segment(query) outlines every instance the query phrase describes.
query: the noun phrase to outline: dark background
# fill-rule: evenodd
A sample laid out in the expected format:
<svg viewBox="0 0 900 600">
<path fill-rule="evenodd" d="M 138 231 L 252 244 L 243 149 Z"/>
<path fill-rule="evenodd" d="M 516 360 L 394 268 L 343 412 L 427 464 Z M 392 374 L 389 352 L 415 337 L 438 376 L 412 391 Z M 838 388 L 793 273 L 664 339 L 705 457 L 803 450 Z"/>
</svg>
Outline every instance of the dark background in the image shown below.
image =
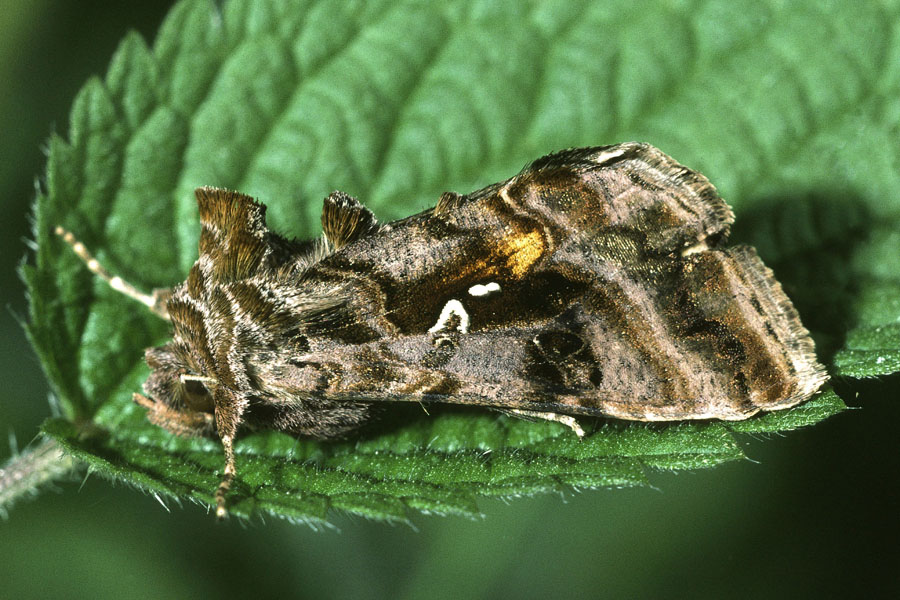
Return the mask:
<svg viewBox="0 0 900 600">
<path fill-rule="evenodd" d="M 896 376 L 864 384 L 836 382 L 845 401 L 862 409 L 849 411 L 811 429 L 765 439 L 744 437 L 747 452 L 754 460 L 683 475 L 654 474 L 655 489 L 611 490 L 482 503 L 483 521 L 413 515 L 415 528 L 374 523 L 338 515 L 335 530 L 316 531 L 279 520 L 219 524 L 199 506 L 169 503 L 168 512 L 154 498 L 95 476 L 61 483 L 35 500 L 18 503 L 0 528 L 0 598 L 105 598 L 248 594 L 259 598 L 279 596 L 449 597 L 630 596 L 673 597 L 897 597 L 900 587 L 898 456 L 896 437 L 885 434 L 900 415 L 900 380 Z M 170 2 L 6 0 L 0 15 L 0 187 L 0 298 L 5 309 L 0 316 L 0 429 L 16 434 L 19 446 L 29 443 L 49 411 L 47 384 L 18 322 L 26 317 L 24 291 L 15 267 L 27 249 L 29 206 L 44 163 L 43 143 L 53 130 L 66 136 L 69 105 L 88 76 L 103 74 L 116 45 L 129 28 L 152 40 Z"/>
</svg>

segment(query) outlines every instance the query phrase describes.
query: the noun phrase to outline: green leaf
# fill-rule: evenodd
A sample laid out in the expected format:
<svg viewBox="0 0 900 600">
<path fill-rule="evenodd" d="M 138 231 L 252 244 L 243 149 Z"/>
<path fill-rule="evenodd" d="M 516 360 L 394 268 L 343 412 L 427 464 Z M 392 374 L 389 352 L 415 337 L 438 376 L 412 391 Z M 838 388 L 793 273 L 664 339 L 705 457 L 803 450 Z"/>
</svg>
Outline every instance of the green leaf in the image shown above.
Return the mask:
<svg viewBox="0 0 900 600">
<path fill-rule="evenodd" d="M 832 373 L 853 377 L 880 376 L 900 371 L 900 177 L 897 138 L 900 115 L 900 41 L 892 24 L 900 17 L 898 4 L 744 1 L 545 4 L 533 1 L 378 2 L 350 3 L 274 0 L 227 0 L 219 10 L 212 1 L 185 0 L 172 9 L 152 49 L 134 34 L 123 40 L 104 79 L 89 80 L 73 104 L 68 140 L 51 138 L 47 171 L 35 213 L 36 257 L 23 270 L 32 301 L 29 334 L 58 397 L 64 415 L 46 422 L 45 431 L 96 470 L 155 492 L 209 502 L 223 464 L 221 448 L 214 440 L 181 440 L 151 425 L 130 399 L 147 375 L 142 349 L 166 341 L 166 325 L 95 279 L 51 231 L 58 223 L 75 232 L 108 268 L 147 290 L 179 283 L 196 257 L 199 229 L 192 191 L 201 184 L 239 189 L 267 203 L 271 228 L 289 235 L 316 236 L 321 199 L 336 188 L 359 197 L 385 221 L 430 207 L 445 190 L 465 192 L 510 176 L 528 161 L 558 148 L 646 140 L 710 177 L 738 213 L 733 240 L 755 245 L 797 305 Z M 313 443 L 266 431 L 240 439 L 232 511 L 243 516 L 261 510 L 301 520 L 325 520 L 331 508 L 382 519 L 405 519 L 409 508 L 436 513 L 476 514 L 476 498 L 593 487 L 645 485 L 648 470 L 699 468 L 742 457 L 732 433 L 776 432 L 814 423 L 844 408 L 840 398 L 828 390 L 801 407 L 740 422 L 657 425 L 598 422 L 582 442 L 556 423 L 532 423 L 465 408 L 437 408 L 428 416 L 409 406 L 349 442 Z"/>
</svg>

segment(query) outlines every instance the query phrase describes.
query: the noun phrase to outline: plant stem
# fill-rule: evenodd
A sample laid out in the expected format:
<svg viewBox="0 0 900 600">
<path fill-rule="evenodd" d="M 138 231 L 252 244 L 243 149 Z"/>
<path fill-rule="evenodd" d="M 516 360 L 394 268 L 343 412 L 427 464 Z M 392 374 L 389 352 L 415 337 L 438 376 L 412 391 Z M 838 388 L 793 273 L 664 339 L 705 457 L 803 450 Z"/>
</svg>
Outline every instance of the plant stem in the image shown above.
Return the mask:
<svg viewBox="0 0 900 600">
<path fill-rule="evenodd" d="M 56 441 L 51 439 L 44 439 L 40 443 L 13 456 L 0 470 L 0 517 L 6 517 L 9 509 L 15 502 L 25 497 L 36 495 L 40 487 L 72 472 L 79 463 L 63 451 Z"/>
</svg>

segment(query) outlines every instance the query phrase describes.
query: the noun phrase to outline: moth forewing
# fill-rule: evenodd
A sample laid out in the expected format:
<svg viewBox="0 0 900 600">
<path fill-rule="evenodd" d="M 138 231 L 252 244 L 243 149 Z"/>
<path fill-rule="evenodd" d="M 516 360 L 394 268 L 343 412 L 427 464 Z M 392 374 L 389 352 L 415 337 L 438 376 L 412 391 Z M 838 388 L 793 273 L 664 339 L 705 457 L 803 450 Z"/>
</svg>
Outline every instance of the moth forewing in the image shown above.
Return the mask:
<svg viewBox="0 0 900 600">
<path fill-rule="evenodd" d="M 781 287 L 751 249 L 723 246 L 735 216 L 707 179 L 646 144 L 627 143 L 613 146 L 567 150 L 538 159 L 513 178 L 466 195 L 444 193 L 435 208 L 383 226 L 356 199 L 337 191 L 324 200 L 321 242 L 288 241 L 267 229 L 264 206 L 243 194 L 207 187 L 197 189 L 201 229 L 198 259 L 181 285 L 148 296 L 105 270 L 69 232 L 56 229 L 93 271 L 113 287 L 172 322 L 172 341 L 145 354 L 152 373 L 135 401 L 146 409 L 150 421 L 179 435 L 217 435 L 223 443 L 226 469 L 215 494 L 217 516 L 225 516 L 226 497 L 236 473 L 234 440 L 244 426 L 324 439 L 346 436 L 371 419 L 374 405 L 395 401 L 462 403 L 488 407 L 521 417 L 555 420 L 584 435 L 576 416 L 589 415 L 638 420 L 743 419 L 759 411 L 786 408 L 808 399 L 828 378 L 815 356 L 812 341 Z"/>
</svg>

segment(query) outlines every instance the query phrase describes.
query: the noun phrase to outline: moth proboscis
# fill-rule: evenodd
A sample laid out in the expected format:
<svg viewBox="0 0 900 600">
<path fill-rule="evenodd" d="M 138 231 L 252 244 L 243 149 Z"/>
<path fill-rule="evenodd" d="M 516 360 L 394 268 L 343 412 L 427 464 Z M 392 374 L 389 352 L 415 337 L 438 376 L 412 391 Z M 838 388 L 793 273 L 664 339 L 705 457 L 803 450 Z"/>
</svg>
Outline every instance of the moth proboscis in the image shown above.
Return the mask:
<svg viewBox="0 0 900 600">
<path fill-rule="evenodd" d="M 67 230 L 56 229 L 95 274 L 172 324 L 172 341 L 145 351 L 152 372 L 135 401 L 147 410 L 148 420 L 176 434 L 217 436 L 223 444 L 226 469 L 215 494 L 217 516 L 226 516 L 226 497 L 236 473 L 234 442 L 241 427 L 269 429 L 322 439 L 345 436 L 371 419 L 374 407 L 388 401 L 441 402 L 483 406 L 518 416 L 559 421 L 583 436 L 578 415 L 637 420 L 744 419 L 760 411 L 781 410 L 807 400 L 828 378 L 815 356 L 813 342 L 779 283 L 750 246 L 725 247 L 733 213 L 704 176 L 684 167 L 649 144 L 634 143 L 566 150 L 536 160 L 514 177 L 466 195 L 444 193 L 434 208 L 385 225 L 353 197 L 338 191 L 324 199 L 322 238 L 312 241 L 287 240 L 266 228 L 264 206 L 240 193 L 208 187 L 196 189 L 201 226 L 199 256 L 183 283 L 148 295 L 106 271 Z"/>
</svg>

